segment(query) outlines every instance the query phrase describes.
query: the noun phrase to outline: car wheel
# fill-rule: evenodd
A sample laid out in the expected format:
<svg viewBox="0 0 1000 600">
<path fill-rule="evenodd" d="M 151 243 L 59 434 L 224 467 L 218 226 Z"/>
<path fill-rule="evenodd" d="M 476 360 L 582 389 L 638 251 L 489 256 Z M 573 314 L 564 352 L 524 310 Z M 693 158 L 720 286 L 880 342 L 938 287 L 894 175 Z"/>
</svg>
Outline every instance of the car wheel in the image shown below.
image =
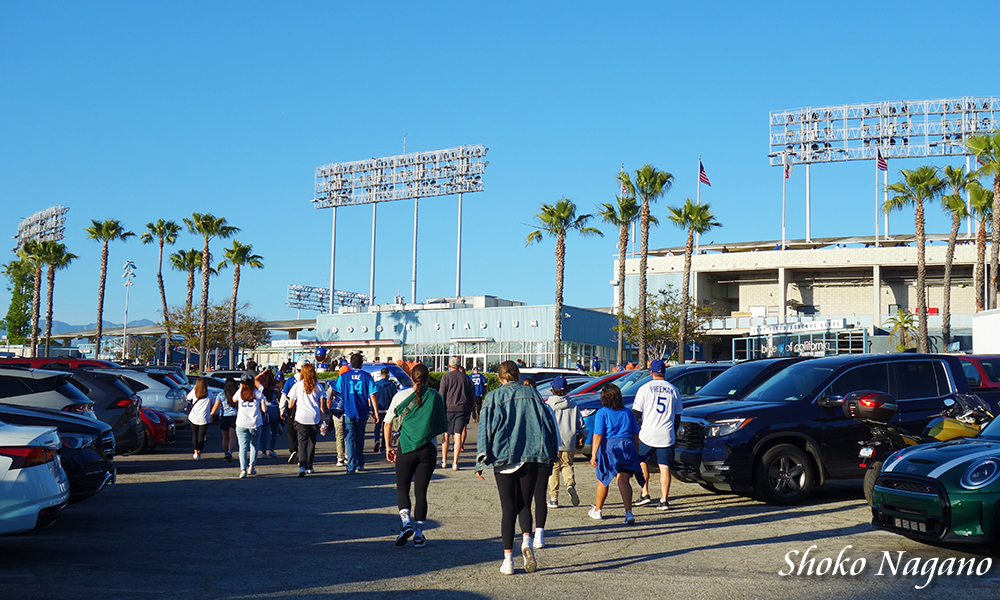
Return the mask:
<svg viewBox="0 0 1000 600">
<path fill-rule="evenodd" d="M 143 438 L 141 443 L 139 447 L 135 452 L 135 454 L 140 454 L 148 451 L 151 447 L 152 434 L 144 424 L 143 427 Z"/>
<path fill-rule="evenodd" d="M 808 455 L 798 447 L 788 444 L 780 444 L 768 450 L 758 461 L 754 474 L 754 488 L 759 498 L 771 505 L 792 505 L 800 503 L 809 496 L 815 479 L 814 468 Z"/>
<path fill-rule="evenodd" d="M 869 466 L 865 474 L 863 484 L 864 496 L 868 505 L 872 506 L 872 497 L 875 484 L 883 465 L 883 461 L 877 461 Z"/>
</svg>

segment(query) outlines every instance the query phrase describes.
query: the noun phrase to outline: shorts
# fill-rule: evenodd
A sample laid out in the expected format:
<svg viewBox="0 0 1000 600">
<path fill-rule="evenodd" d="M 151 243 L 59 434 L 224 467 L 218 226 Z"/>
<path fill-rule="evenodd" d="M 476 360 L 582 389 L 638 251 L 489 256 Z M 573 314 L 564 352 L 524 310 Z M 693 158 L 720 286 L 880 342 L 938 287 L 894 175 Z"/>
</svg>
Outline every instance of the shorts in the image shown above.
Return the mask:
<svg viewBox="0 0 1000 600">
<path fill-rule="evenodd" d="M 452 413 L 447 413 L 447 421 L 448 425 L 447 434 L 461 434 L 467 424 L 467 419 L 465 413 L 458 412 Z"/>
<path fill-rule="evenodd" d="M 222 416 L 220 419 L 220 429 L 223 430 L 235 429 L 236 425 L 236 421 L 237 417 L 234 415 L 232 416 Z"/>
<path fill-rule="evenodd" d="M 673 462 L 674 447 L 670 446 L 662 448 L 648 446 L 640 441 L 639 450 L 640 460 L 648 464 L 656 464 L 671 467 Z"/>
</svg>

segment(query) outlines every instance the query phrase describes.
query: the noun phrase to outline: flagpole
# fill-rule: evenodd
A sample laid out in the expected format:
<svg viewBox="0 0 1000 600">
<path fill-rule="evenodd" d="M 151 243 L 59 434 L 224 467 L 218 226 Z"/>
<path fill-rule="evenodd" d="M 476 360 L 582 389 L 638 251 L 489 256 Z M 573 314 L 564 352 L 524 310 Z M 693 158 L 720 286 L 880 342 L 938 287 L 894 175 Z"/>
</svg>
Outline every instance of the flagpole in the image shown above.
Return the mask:
<svg viewBox="0 0 1000 600">
<path fill-rule="evenodd" d="M 700 206 L 700 197 L 701 175 L 701 170 L 702 166 L 701 161 L 701 155 L 699 155 L 698 162 L 698 176 L 696 196 L 696 203 Z M 696 233 L 696 252 L 700 246 L 700 233 Z"/>
<path fill-rule="evenodd" d="M 875 246 L 878 247 L 879 243 L 879 231 L 880 229 L 879 224 L 881 209 L 880 211 L 879 186 L 879 173 L 878 160 L 876 156 L 875 184 L 876 182 L 875 191 Z"/>
</svg>

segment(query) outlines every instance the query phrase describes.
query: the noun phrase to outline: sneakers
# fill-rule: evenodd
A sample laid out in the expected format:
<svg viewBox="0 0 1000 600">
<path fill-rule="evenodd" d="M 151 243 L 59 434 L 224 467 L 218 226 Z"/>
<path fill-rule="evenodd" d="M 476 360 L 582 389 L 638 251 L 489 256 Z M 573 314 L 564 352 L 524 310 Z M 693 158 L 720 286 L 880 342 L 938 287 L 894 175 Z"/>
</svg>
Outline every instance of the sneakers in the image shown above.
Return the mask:
<svg viewBox="0 0 1000 600">
<path fill-rule="evenodd" d="M 634 524 L 635 520 L 634 516 L 632 512 L 633 511 L 626 511 L 625 516 L 625 524 L 630 525 L 630 524 Z"/>
<path fill-rule="evenodd" d="M 534 549 L 541 549 L 545 548 L 544 535 L 542 531 L 536 531 L 533 540 L 532 544 Z"/>
<path fill-rule="evenodd" d="M 651 497 L 648 495 L 641 495 L 639 499 L 633 503 L 636 506 L 642 506 L 651 503 Z"/>
<path fill-rule="evenodd" d="M 224 456 L 224 460 L 228 462 L 233 462 L 233 458 L 231 453 L 230 452 L 226 452 Z"/>
<path fill-rule="evenodd" d="M 248 474 L 252 476 L 258 475 L 257 474 L 257 472 L 255 468 L 255 465 L 251 465 Z"/>
<path fill-rule="evenodd" d="M 267 453 L 268 456 L 272 458 L 277 458 L 277 455 L 274 449 L 270 449 Z"/>
<path fill-rule="evenodd" d="M 441 468 L 447 468 L 447 462 L 446 460 L 442 460 L 441 463 Z"/>
<path fill-rule="evenodd" d="M 458 471 L 459 469 L 459 467 L 457 463 L 452 465 L 452 470 L 454 471 Z"/>
<path fill-rule="evenodd" d="M 196 460 L 200 460 L 200 456 L 196 453 L 193 454 L 193 459 Z"/>
<path fill-rule="evenodd" d="M 294 464 L 297 460 L 298 456 L 298 452 L 293 450 L 288 459 L 288 464 Z"/>
<path fill-rule="evenodd" d="M 521 549 L 525 572 L 532 573 L 536 570 L 537 565 L 532 548 L 530 537 L 523 538 L 523 540 Z"/>
<path fill-rule="evenodd" d="M 595 520 L 602 520 L 602 511 L 596 508 L 596 506 L 592 506 L 589 510 L 588 515 L 591 518 Z"/>
<path fill-rule="evenodd" d="M 506 575 L 513 575 L 513 565 L 511 557 L 505 557 L 503 562 L 500 568 L 500 573 Z"/>
<path fill-rule="evenodd" d="M 579 496 L 575 488 L 575 485 L 567 486 L 567 491 L 570 497 L 573 506 L 579 506 L 580 502 Z"/>
<path fill-rule="evenodd" d="M 336 464 L 338 466 L 344 466 L 345 464 L 345 463 L 344 459 L 340 458 L 338 458 Z"/>
<path fill-rule="evenodd" d="M 377 441 L 376 441 L 373 448 L 373 453 L 380 453 L 381 448 L 381 444 Z"/>
<path fill-rule="evenodd" d="M 315 472 L 313 468 L 307 468 L 305 472 L 308 474 L 314 474 L 314 472 Z"/>
<path fill-rule="evenodd" d="M 303 467 L 299 467 L 298 474 L 297 476 L 300 477 L 304 477 L 306 473 L 306 469 Z"/>
<path fill-rule="evenodd" d="M 395 546 L 404 546 L 409 538 L 415 533 L 415 529 L 411 521 L 406 521 L 402 526 L 398 535 L 395 541 Z"/>
<path fill-rule="evenodd" d="M 546 505 L 549 508 L 558 508 L 558 500 L 554 499 L 551 498 L 547 500 Z"/>
<path fill-rule="evenodd" d="M 426 540 L 421 530 L 417 530 L 414 535 L 413 540 L 413 544 L 415 548 L 422 548 L 426 546 Z"/>
<path fill-rule="evenodd" d="M 238 477 L 239 479 L 243 479 L 247 477 L 247 473 L 245 470 L 241 470 Z"/>
<path fill-rule="evenodd" d="M 662 501 L 659 501 L 656 508 L 659 510 L 664 510 L 664 511 L 669 509 L 669 505 L 667 501 L 666 501 L 660 500 Z"/>
</svg>

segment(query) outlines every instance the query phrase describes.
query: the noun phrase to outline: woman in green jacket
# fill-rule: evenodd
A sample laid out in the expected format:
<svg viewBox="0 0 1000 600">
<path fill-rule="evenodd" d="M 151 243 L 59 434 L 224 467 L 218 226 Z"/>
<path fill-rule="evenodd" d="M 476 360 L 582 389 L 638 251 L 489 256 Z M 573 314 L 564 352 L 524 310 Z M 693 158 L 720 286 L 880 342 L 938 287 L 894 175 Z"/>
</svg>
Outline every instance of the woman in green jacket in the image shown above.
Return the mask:
<svg viewBox="0 0 1000 600">
<path fill-rule="evenodd" d="M 437 391 L 428 387 L 429 372 L 426 366 L 418 364 L 412 370 L 410 374 L 414 384 L 413 388 L 396 393 L 387 411 L 383 429 L 387 460 L 395 464 L 397 495 L 397 504 L 402 525 L 395 544 L 402 547 L 412 535 L 415 547 L 423 547 L 427 544 L 422 531 L 427 514 L 427 491 L 437 460 L 436 437 L 447 430 L 447 421 L 444 401 Z M 402 420 L 399 428 L 399 453 L 391 446 L 393 416 L 401 416 Z M 414 505 L 411 516 L 410 489 L 412 483 L 414 487 Z"/>
</svg>

